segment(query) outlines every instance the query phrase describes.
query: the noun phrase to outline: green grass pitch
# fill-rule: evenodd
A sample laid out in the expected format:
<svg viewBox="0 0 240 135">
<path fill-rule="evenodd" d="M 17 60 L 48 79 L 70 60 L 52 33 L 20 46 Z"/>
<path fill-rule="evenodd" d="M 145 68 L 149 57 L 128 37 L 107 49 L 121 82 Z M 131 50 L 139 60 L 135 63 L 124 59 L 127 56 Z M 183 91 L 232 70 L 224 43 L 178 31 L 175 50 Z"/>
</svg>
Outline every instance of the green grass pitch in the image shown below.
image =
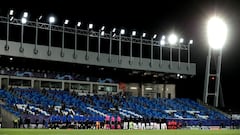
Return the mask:
<svg viewBox="0 0 240 135">
<path fill-rule="evenodd" d="M 61 130 L 37 129 L 0 129 L 0 135 L 240 135 L 240 130 L 76 130 L 70 129 Z"/>
</svg>

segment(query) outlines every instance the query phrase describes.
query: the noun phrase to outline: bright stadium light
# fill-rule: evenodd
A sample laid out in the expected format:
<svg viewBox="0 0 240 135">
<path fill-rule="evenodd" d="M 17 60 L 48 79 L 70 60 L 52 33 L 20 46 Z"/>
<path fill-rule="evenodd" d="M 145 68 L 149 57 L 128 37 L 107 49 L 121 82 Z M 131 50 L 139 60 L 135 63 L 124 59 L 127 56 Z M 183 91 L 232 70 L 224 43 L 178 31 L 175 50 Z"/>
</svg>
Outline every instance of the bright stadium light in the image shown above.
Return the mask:
<svg viewBox="0 0 240 135">
<path fill-rule="evenodd" d="M 55 17 L 51 16 L 49 18 L 49 23 L 51 24 L 55 22 Z"/>
<path fill-rule="evenodd" d="M 43 16 L 41 14 L 38 19 L 39 20 L 41 20 Z"/>
<path fill-rule="evenodd" d="M 11 16 L 14 14 L 14 10 L 10 10 L 9 12 L 9 16 L 10 14 Z"/>
<path fill-rule="evenodd" d="M 66 25 L 70 22 L 69 21 L 67 18 L 64 22 L 65 26 Z"/>
<path fill-rule="evenodd" d="M 125 29 L 121 29 L 120 34 L 123 35 L 125 34 Z"/>
<path fill-rule="evenodd" d="M 101 31 L 101 36 L 104 36 L 105 34 L 105 32 L 103 31 Z"/>
<path fill-rule="evenodd" d="M 190 45 L 193 44 L 193 40 L 190 40 L 189 43 Z"/>
<path fill-rule="evenodd" d="M 165 40 L 166 37 L 163 35 L 161 39 L 164 40 Z"/>
<path fill-rule="evenodd" d="M 181 43 L 181 45 L 184 41 L 184 39 L 182 38 L 180 38 L 179 43 Z"/>
<path fill-rule="evenodd" d="M 88 28 L 91 29 L 93 29 L 93 24 L 89 24 Z"/>
<path fill-rule="evenodd" d="M 114 33 L 116 30 L 116 28 L 113 28 L 112 32 Z"/>
<path fill-rule="evenodd" d="M 216 49 L 220 49 L 224 46 L 227 36 L 227 27 L 225 23 L 222 19 L 217 16 L 215 16 L 209 19 L 211 20 L 208 21 L 207 28 L 207 32 L 208 42 L 211 48 Z"/>
<path fill-rule="evenodd" d="M 162 39 L 160 42 L 160 45 L 163 46 L 165 45 L 165 40 Z"/>
<path fill-rule="evenodd" d="M 13 21 L 14 17 L 12 16 L 11 15 L 10 21 Z"/>
<path fill-rule="evenodd" d="M 143 32 L 142 37 L 146 37 L 146 33 L 144 33 Z"/>
<path fill-rule="evenodd" d="M 81 26 L 81 22 L 78 22 L 77 25 L 77 27 L 80 27 Z"/>
<path fill-rule="evenodd" d="M 24 18 L 27 18 L 28 16 L 28 12 L 24 12 L 23 15 Z"/>
<path fill-rule="evenodd" d="M 22 24 L 26 24 L 27 23 L 27 19 L 26 18 L 22 18 L 21 21 Z"/>
<path fill-rule="evenodd" d="M 153 38 L 154 40 L 157 36 L 157 34 L 154 34 Z"/>
<path fill-rule="evenodd" d="M 102 32 L 105 28 L 105 26 L 102 26 L 101 28 Z"/>
<path fill-rule="evenodd" d="M 132 31 L 132 36 L 136 36 L 136 31 Z"/>
<path fill-rule="evenodd" d="M 176 44 L 178 39 L 176 35 L 175 34 L 171 34 L 168 38 L 168 41 L 170 45 L 175 45 Z"/>
</svg>

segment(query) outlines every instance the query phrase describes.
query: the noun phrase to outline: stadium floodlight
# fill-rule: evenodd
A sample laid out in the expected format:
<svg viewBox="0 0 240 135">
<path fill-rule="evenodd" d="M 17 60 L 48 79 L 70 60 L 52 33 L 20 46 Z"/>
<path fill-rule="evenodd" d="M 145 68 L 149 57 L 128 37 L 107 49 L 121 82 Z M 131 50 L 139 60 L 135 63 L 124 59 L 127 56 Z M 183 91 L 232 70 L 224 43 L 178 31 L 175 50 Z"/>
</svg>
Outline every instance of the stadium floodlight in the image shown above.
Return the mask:
<svg viewBox="0 0 240 135">
<path fill-rule="evenodd" d="M 38 19 L 39 20 L 41 20 L 43 16 L 41 14 Z"/>
<path fill-rule="evenodd" d="M 165 40 L 162 39 L 160 42 L 160 45 L 163 46 L 165 45 Z"/>
<path fill-rule="evenodd" d="M 136 31 L 132 31 L 132 36 L 136 36 Z"/>
<path fill-rule="evenodd" d="M 51 24 L 55 22 L 55 17 L 51 16 L 49 18 L 49 23 Z"/>
<path fill-rule="evenodd" d="M 24 12 L 23 14 L 23 18 L 27 18 L 28 16 L 28 12 Z"/>
<path fill-rule="evenodd" d="M 101 29 L 103 32 L 105 28 L 105 26 L 102 26 Z"/>
<path fill-rule="evenodd" d="M 112 33 L 116 32 L 116 28 L 113 28 L 112 32 L 114 32 Z"/>
<path fill-rule="evenodd" d="M 66 25 L 70 22 L 69 21 L 67 18 L 64 22 L 65 26 Z"/>
<path fill-rule="evenodd" d="M 174 34 L 170 34 L 168 38 L 168 41 L 170 45 L 175 45 L 177 43 L 177 39 L 178 39 L 176 35 Z"/>
<path fill-rule="evenodd" d="M 26 24 L 27 23 L 27 19 L 23 17 L 21 20 L 22 25 L 23 24 Z"/>
<path fill-rule="evenodd" d="M 179 43 L 181 43 L 181 45 L 184 41 L 184 39 L 182 38 L 180 38 Z"/>
<path fill-rule="evenodd" d="M 105 34 L 105 32 L 103 31 L 101 31 L 101 36 L 104 36 Z"/>
<path fill-rule="evenodd" d="M 165 40 L 166 37 L 163 35 L 161 39 L 164 40 Z"/>
<path fill-rule="evenodd" d="M 157 34 L 154 34 L 153 38 L 154 40 L 157 36 Z"/>
<path fill-rule="evenodd" d="M 121 29 L 120 32 L 121 35 L 124 35 L 125 33 L 125 29 Z"/>
<path fill-rule="evenodd" d="M 78 22 L 77 25 L 77 27 L 80 27 L 81 26 L 81 22 Z"/>
<path fill-rule="evenodd" d="M 146 33 L 144 33 L 143 32 L 142 37 L 146 37 Z"/>
<path fill-rule="evenodd" d="M 9 12 L 9 16 L 10 14 L 11 16 L 14 14 L 14 10 L 10 10 Z"/>
<path fill-rule="evenodd" d="M 193 44 L 193 40 L 190 40 L 189 43 L 190 45 Z"/>
<path fill-rule="evenodd" d="M 10 19 L 10 21 L 13 21 L 14 17 L 12 16 Z"/>
<path fill-rule="evenodd" d="M 220 17 L 216 16 L 213 17 L 209 19 L 211 20 L 208 21 L 207 28 L 207 32 L 208 42 L 211 48 L 216 49 L 220 49 L 224 46 L 227 36 L 227 27 L 225 23 Z"/>
<path fill-rule="evenodd" d="M 89 24 L 88 28 L 91 29 L 93 29 L 93 24 Z"/>
</svg>

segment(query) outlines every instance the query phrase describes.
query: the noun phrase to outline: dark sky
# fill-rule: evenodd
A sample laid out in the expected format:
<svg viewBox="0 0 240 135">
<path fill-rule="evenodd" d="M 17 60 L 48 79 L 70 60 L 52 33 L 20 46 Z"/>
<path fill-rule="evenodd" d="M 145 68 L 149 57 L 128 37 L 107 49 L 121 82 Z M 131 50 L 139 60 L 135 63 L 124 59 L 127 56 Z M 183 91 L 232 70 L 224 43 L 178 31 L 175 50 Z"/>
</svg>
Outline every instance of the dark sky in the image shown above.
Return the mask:
<svg viewBox="0 0 240 135">
<path fill-rule="evenodd" d="M 15 8 L 18 15 L 18 17 L 23 10 L 29 11 L 30 15 L 30 19 L 40 15 L 47 16 L 51 13 L 57 17 L 57 24 L 62 24 L 65 18 L 69 19 L 72 22 L 82 21 L 85 25 L 89 23 L 94 23 L 98 27 L 104 25 L 108 28 L 116 27 L 119 28 L 125 28 L 129 32 L 132 30 L 152 34 L 156 33 L 162 35 L 173 31 L 187 39 L 194 39 L 194 44 L 192 48 L 192 62 L 197 63 L 197 74 L 192 83 L 191 89 L 187 91 L 192 94 L 198 94 L 193 97 L 202 98 L 205 67 L 208 46 L 206 36 L 206 23 L 208 18 L 215 14 L 217 14 L 224 18 L 228 26 L 228 39 L 223 50 L 222 73 L 221 80 L 225 102 L 227 106 L 235 110 L 240 110 L 240 108 L 235 104 L 238 97 L 239 84 L 240 55 L 239 51 L 240 49 L 239 45 L 240 41 L 238 36 L 240 33 L 240 2 L 228 0 L 224 1 L 210 0 L 206 1 L 200 0 L 183 1 L 181 0 L 141 1 L 130 2 L 126 1 L 96 2 L 92 1 L 84 2 L 80 1 L 76 4 L 76 0 L 70 0 L 66 1 L 62 1 L 51 8 L 49 8 L 40 5 L 41 8 Z M 1 15 L 6 13 L 6 8 L 1 8 L 0 13 Z M 182 88 L 181 89 L 181 93 L 186 93 Z M 75 2 L 75 6 L 71 6 L 74 4 Z"/>
</svg>

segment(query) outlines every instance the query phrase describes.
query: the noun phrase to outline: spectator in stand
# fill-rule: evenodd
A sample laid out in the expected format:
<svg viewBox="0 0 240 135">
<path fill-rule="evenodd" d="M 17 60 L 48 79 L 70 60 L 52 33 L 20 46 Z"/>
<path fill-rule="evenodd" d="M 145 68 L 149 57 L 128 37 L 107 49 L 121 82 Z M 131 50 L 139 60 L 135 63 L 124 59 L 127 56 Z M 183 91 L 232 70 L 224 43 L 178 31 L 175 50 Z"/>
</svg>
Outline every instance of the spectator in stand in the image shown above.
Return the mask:
<svg viewBox="0 0 240 135">
<path fill-rule="evenodd" d="M 111 118 L 111 129 L 115 129 L 115 117 L 113 115 Z"/>
<path fill-rule="evenodd" d="M 118 114 L 117 119 L 117 129 L 121 129 L 121 118 Z"/>
<path fill-rule="evenodd" d="M 110 116 L 108 115 L 106 115 L 105 120 L 105 129 L 110 129 Z"/>
</svg>

